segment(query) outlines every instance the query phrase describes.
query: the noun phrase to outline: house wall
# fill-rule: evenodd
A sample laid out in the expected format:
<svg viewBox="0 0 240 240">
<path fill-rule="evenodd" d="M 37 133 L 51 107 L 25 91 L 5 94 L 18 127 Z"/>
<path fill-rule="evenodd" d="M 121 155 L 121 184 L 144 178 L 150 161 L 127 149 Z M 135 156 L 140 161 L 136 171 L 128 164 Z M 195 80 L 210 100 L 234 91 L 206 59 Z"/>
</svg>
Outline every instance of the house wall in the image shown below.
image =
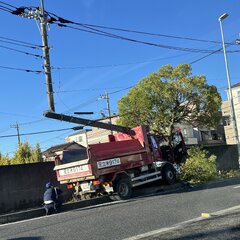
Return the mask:
<svg viewBox="0 0 240 240">
<path fill-rule="evenodd" d="M 240 86 L 238 85 L 233 87 L 232 88 L 233 106 L 234 108 L 236 120 L 236 124 L 238 131 L 238 137 L 240 137 Z M 236 135 L 232 124 L 226 124 L 229 125 L 224 127 L 225 131 L 226 139 L 227 144 L 236 144 Z M 231 112 L 231 105 L 229 99 L 229 92 L 227 89 L 226 93 L 227 91 L 228 100 L 223 102 L 221 107 L 223 115 L 224 116 L 230 116 Z"/>
<path fill-rule="evenodd" d="M 42 163 L 25 164 L 9 166 L 0 166 L 0 213 L 4 213 L 8 212 L 12 210 L 19 210 L 34 207 L 40 207 L 43 201 L 42 199 L 45 188 L 45 184 L 50 181 L 56 186 L 60 187 L 63 192 L 62 196 L 64 200 L 70 199 L 72 192 L 67 189 L 65 185 L 59 186 L 59 183 L 57 181 L 55 172 L 53 171 L 54 163 L 50 162 Z"/>
<path fill-rule="evenodd" d="M 71 136 L 66 137 L 66 142 L 71 142 L 73 141 L 77 143 L 82 145 L 82 146 L 86 147 L 88 146 L 87 133 L 87 132 L 83 130 L 84 131 L 81 131 L 75 134 L 69 135 Z"/>
<path fill-rule="evenodd" d="M 67 142 L 74 141 L 86 147 L 89 145 L 87 144 L 92 144 L 103 143 L 108 142 L 108 135 L 112 134 L 110 130 L 108 130 L 95 127 L 92 127 L 91 131 L 81 131 L 75 134 L 69 135 L 71 136 L 66 137 L 66 140 Z M 116 124 L 118 118 L 117 116 L 112 118 L 112 124 Z M 109 119 L 104 119 L 106 120 L 102 120 L 101 122 L 109 123 Z M 118 132 L 113 131 L 113 134 L 115 134 Z"/>
<path fill-rule="evenodd" d="M 233 100 L 234 109 L 235 111 L 236 123 L 238 131 L 238 136 L 240 136 L 240 86 L 239 86 L 232 88 Z"/>
</svg>

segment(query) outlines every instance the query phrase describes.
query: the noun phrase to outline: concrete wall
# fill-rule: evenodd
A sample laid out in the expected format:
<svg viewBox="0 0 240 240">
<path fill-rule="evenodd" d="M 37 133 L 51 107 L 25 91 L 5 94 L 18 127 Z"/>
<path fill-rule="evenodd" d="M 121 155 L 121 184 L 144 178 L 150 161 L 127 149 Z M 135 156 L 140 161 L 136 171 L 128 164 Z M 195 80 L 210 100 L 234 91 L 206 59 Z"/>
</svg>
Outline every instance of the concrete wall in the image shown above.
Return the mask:
<svg viewBox="0 0 240 240">
<path fill-rule="evenodd" d="M 205 147 L 203 148 L 208 151 L 211 154 L 213 154 L 217 156 L 217 166 L 219 170 L 227 170 L 238 169 L 239 164 L 238 163 L 238 152 L 237 145 L 219 145 L 215 146 L 211 146 Z"/>
<path fill-rule="evenodd" d="M 50 181 L 56 186 L 59 186 L 63 191 L 63 199 L 65 200 L 71 197 L 72 192 L 67 189 L 65 185 L 60 186 L 57 181 L 55 173 L 53 170 L 54 166 L 54 162 L 48 162 L 44 163 L 37 163 L 20 165 L 8 166 L 0 166 L 0 213 L 5 213 L 14 210 L 19 210 L 33 207 L 37 207 L 41 206 L 43 194 L 45 190 L 45 184 Z"/>
</svg>

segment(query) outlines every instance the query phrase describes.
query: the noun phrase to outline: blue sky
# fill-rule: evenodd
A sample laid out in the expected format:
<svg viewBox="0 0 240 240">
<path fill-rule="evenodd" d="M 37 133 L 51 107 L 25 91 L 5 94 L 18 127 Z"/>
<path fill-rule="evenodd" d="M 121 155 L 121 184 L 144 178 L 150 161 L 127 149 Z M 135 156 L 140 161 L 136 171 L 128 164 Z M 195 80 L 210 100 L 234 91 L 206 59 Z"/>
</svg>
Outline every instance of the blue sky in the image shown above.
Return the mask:
<svg viewBox="0 0 240 240">
<path fill-rule="evenodd" d="M 135 84 L 143 78 L 167 63 L 175 66 L 181 63 L 190 63 L 206 55 L 206 53 L 195 53 L 166 49 L 97 35 L 68 28 L 62 28 L 56 25 L 49 25 L 49 44 L 51 48 L 51 63 L 52 67 L 61 69 L 52 71 L 56 112 L 60 113 L 71 114 L 75 111 L 91 111 L 95 112 L 90 118 L 95 119 L 100 117 L 100 112 L 106 108 L 106 102 L 98 97 L 108 91 L 112 112 L 117 113 L 117 102 L 122 96 L 126 95 L 128 90 L 123 90 Z M 227 1 L 219 0 L 186 1 L 172 0 L 124 0 L 120 1 L 112 0 L 63 0 L 53 1 L 45 0 L 45 10 L 67 19 L 77 22 L 161 34 L 190 38 L 209 40 L 221 42 L 221 38 L 218 18 L 225 12 L 229 13 L 229 17 L 225 19 L 223 24 L 226 42 L 231 42 L 239 38 L 240 26 L 240 1 L 234 0 Z M 17 137 L 3 138 L 3 136 L 16 134 L 16 129 L 11 126 L 18 122 L 21 134 L 43 131 L 48 131 L 72 127 L 76 125 L 43 118 L 43 112 L 48 109 L 45 80 L 45 75 L 0 68 L 1 90 L 0 99 L 0 152 L 12 154 L 17 147 Z M 4 37 L 41 45 L 41 38 L 38 26 L 35 21 L 22 18 L 0 10 L 0 18 L 1 26 L 0 41 Z M 205 75 L 209 84 L 213 84 L 217 86 L 224 100 L 226 98 L 224 90 L 227 86 L 226 74 L 223 54 L 219 53 L 208 57 L 192 65 L 193 74 Z M 41 50 L 35 50 L 0 42 L 0 66 L 6 67 L 37 70 L 42 70 L 42 60 L 1 47 L 8 47 L 37 54 L 42 54 Z M 105 30 L 111 33 L 148 42 L 176 47 L 215 50 L 221 47 L 220 43 L 201 42 L 132 33 Z M 27 141 L 33 145 L 40 143 L 42 151 L 55 144 L 63 143 L 65 137 L 74 131 L 65 131 L 25 136 L 21 136 L 21 141 Z M 230 53 L 228 57 L 231 80 L 232 84 L 239 82 L 240 70 L 240 53 Z M 17 7 L 40 6 L 40 0 L 5 0 L 4 2 Z M 227 50 L 240 50 L 240 46 L 232 46 Z"/>
</svg>

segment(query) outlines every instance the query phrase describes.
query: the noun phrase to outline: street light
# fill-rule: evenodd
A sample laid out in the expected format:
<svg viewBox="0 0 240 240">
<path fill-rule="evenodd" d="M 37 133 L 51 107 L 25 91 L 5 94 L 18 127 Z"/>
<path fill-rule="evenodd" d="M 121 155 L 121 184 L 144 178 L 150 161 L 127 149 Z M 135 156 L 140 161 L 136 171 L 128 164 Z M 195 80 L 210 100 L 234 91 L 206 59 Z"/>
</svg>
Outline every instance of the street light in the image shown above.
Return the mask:
<svg viewBox="0 0 240 240">
<path fill-rule="evenodd" d="M 240 148 L 239 143 L 238 132 L 237 128 L 235 111 L 234 107 L 232 90 L 231 86 L 230 75 L 229 70 L 227 57 L 225 44 L 224 37 L 223 29 L 222 25 L 222 21 L 228 17 L 229 15 L 226 13 L 225 13 L 219 17 L 220 28 L 221 32 L 222 41 L 222 45 L 224 56 L 226 71 L 227 76 L 228 86 L 229 91 L 228 92 L 230 104 L 230 114 L 231 120 L 234 130 L 236 141 L 238 149 L 238 153 L 239 165 L 240 167 L 240 157 L 239 159 L 240 153 Z"/>
</svg>

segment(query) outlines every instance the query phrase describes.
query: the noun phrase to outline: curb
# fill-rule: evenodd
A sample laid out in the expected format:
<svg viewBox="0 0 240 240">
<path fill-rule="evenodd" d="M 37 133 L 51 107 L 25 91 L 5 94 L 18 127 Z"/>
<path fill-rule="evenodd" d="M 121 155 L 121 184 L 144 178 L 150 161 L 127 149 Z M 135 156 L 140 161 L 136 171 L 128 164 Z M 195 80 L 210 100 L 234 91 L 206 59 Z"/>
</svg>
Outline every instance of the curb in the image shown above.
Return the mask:
<svg viewBox="0 0 240 240">
<path fill-rule="evenodd" d="M 0 215 L 0 224 L 3 224 L 10 223 L 22 220 L 25 220 L 38 217 L 45 216 L 45 211 L 43 207 L 35 209 L 34 209 L 17 212 L 8 214 Z M 100 198 L 93 199 L 87 200 L 83 200 L 78 202 L 70 203 L 63 204 L 61 208 L 61 212 L 82 208 L 90 206 L 92 206 L 105 203 L 112 202 L 112 201 L 110 198 L 106 197 L 102 197 Z"/>
<path fill-rule="evenodd" d="M 222 186 L 227 186 L 230 181 L 232 185 L 239 184 L 240 184 L 240 177 L 235 177 L 231 178 L 221 179 L 214 180 L 207 182 L 194 185 L 191 185 L 191 188 L 194 189 L 202 189 L 200 190 L 211 187 L 216 187 L 220 184 L 222 184 Z"/>
</svg>

